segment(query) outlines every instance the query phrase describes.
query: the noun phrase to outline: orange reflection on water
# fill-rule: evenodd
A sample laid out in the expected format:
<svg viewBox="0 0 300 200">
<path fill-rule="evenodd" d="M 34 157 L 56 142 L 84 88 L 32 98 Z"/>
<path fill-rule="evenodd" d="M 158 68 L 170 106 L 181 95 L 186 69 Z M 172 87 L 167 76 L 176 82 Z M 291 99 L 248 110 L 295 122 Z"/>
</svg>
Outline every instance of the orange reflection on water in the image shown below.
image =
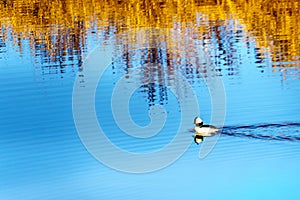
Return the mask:
<svg viewBox="0 0 300 200">
<path fill-rule="evenodd" d="M 207 39 L 213 34 L 220 34 L 213 27 L 227 26 L 228 20 L 233 19 L 235 26 L 242 25 L 244 31 L 255 38 L 257 45 L 257 58 L 263 62 L 266 57 L 270 55 L 273 67 L 282 66 L 299 66 L 300 52 L 299 0 L 283 0 L 279 1 L 263 0 L 168 0 L 129 0 L 125 1 L 119 0 L 102 1 L 84 0 L 57 0 L 53 1 L 39 0 L 3 0 L 0 4 L 1 27 L 5 27 L 1 34 L 4 41 L 8 40 L 8 31 L 12 31 L 12 39 L 22 53 L 22 47 L 19 41 L 23 39 L 29 39 L 31 50 L 38 50 L 48 56 L 50 61 L 55 61 L 59 57 L 67 53 L 83 55 L 82 51 L 85 49 L 85 40 L 90 30 L 105 31 L 108 38 L 111 33 L 110 27 L 114 27 L 113 34 L 120 34 L 129 29 L 147 27 L 173 28 L 181 31 L 183 37 L 190 37 L 194 39 Z M 189 34 L 185 33 L 187 29 L 191 30 Z"/>
</svg>

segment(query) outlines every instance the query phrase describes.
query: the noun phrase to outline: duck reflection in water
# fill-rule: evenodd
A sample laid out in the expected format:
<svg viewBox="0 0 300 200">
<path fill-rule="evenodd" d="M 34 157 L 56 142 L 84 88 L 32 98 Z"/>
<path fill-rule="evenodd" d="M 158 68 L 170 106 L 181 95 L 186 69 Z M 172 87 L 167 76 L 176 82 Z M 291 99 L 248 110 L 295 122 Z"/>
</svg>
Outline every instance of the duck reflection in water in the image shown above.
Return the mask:
<svg viewBox="0 0 300 200">
<path fill-rule="evenodd" d="M 219 128 L 218 130 L 215 126 L 209 125 L 204 124 L 201 118 L 199 117 L 195 117 L 194 122 L 195 126 L 194 131 L 195 131 L 195 135 L 193 135 L 194 141 L 197 145 L 203 141 L 205 136 L 206 137 L 211 136 L 219 132 Z"/>
</svg>

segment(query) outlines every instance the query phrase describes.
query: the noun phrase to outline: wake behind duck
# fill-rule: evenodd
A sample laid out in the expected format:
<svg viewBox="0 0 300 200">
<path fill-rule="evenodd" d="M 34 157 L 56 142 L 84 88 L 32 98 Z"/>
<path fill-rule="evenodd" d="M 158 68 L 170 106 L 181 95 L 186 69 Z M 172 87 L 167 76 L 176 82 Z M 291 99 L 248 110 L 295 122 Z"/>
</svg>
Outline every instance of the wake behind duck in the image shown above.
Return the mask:
<svg viewBox="0 0 300 200">
<path fill-rule="evenodd" d="M 195 128 L 188 130 L 194 133 L 193 137 L 196 144 L 200 144 L 204 139 L 206 137 L 212 136 L 218 134 L 222 131 L 222 135 L 232 136 L 253 139 L 258 139 L 268 141 L 290 141 L 288 142 L 295 141 L 293 142 L 300 141 L 299 131 L 300 122 L 287 122 L 283 123 L 261 124 L 251 125 L 229 126 L 224 126 L 220 129 L 219 129 L 212 125 L 205 125 L 200 117 L 195 117 L 194 122 Z M 274 128 L 271 133 L 267 134 L 270 128 Z M 257 133 L 254 131 L 260 131 Z"/>
</svg>

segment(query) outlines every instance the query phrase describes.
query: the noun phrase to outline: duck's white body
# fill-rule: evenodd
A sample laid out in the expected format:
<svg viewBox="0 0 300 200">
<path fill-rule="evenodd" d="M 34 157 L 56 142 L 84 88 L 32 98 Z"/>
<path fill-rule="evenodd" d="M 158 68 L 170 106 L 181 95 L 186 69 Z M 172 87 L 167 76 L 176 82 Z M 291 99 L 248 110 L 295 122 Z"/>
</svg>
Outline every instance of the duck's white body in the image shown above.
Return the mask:
<svg viewBox="0 0 300 200">
<path fill-rule="evenodd" d="M 210 126 L 204 127 L 206 126 L 199 127 L 197 126 L 194 128 L 196 135 L 207 136 L 211 136 L 219 131 L 218 129 L 212 126 Z"/>
<path fill-rule="evenodd" d="M 211 136 L 217 133 L 218 132 L 220 132 L 218 131 L 220 130 L 215 127 L 211 125 L 204 125 L 202 119 L 198 117 L 197 116 L 194 120 L 195 128 L 194 128 L 196 135 L 207 137 L 205 136 Z"/>
</svg>

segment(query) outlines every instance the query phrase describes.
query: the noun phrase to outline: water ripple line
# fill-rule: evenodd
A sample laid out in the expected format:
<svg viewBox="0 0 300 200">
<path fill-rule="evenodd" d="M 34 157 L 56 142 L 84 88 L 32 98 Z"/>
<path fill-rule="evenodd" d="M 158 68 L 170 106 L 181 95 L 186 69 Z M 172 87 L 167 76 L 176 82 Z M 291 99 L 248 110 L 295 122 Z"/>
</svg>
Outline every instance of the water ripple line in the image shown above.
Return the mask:
<svg viewBox="0 0 300 200">
<path fill-rule="evenodd" d="M 264 124 L 250 125 L 230 126 L 226 126 L 222 127 L 222 132 L 221 134 L 229 136 L 242 137 L 253 139 L 257 139 L 271 141 L 300 141 L 300 123 L 298 122 L 286 122 L 284 123 L 278 123 Z M 263 131 L 264 129 L 267 131 L 272 131 L 267 134 L 257 133 L 259 131 Z M 290 133 L 295 132 L 295 135 Z M 289 134 L 284 133 L 284 132 L 288 132 Z M 296 130 L 292 130 L 290 129 L 295 129 L 296 127 Z M 286 130 L 283 129 L 285 128 Z"/>
</svg>

